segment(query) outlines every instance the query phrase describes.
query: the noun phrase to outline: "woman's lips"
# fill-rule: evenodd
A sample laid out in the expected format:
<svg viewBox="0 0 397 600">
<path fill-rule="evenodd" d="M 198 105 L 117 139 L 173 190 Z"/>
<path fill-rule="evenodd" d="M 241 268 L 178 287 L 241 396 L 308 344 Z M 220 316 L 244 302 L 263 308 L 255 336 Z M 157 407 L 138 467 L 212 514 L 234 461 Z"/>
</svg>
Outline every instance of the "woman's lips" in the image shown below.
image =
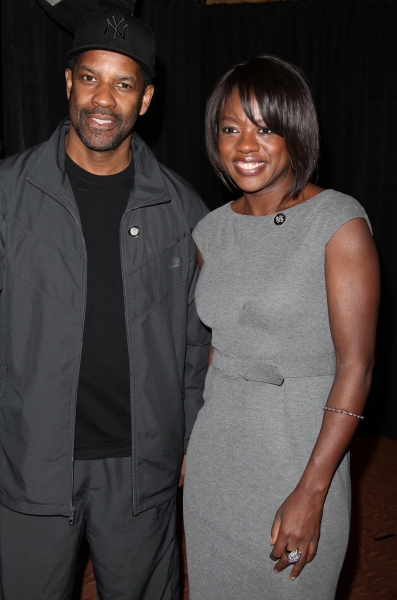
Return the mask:
<svg viewBox="0 0 397 600">
<path fill-rule="evenodd" d="M 247 161 L 237 160 L 233 162 L 233 163 L 236 170 L 241 174 L 245 176 L 250 176 L 258 174 L 262 169 L 266 167 L 266 163 L 262 161 Z"/>
</svg>

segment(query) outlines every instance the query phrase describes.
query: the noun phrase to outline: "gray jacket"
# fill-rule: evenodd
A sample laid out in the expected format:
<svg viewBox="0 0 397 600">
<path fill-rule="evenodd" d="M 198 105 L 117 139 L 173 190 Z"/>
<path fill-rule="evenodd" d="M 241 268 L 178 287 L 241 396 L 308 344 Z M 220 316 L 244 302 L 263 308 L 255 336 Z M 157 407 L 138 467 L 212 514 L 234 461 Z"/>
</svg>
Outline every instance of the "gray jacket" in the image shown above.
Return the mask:
<svg viewBox="0 0 397 600">
<path fill-rule="evenodd" d="M 28 514 L 74 516 L 72 497 L 76 399 L 85 312 L 87 267 L 85 246 L 78 211 L 64 166 L 65 156 L 64 139 L 71 123 L 65 119 L 48 142 L 3 161 L 0 166 L 1 221 L 0 226 L 0 299 L 1 311 L 0 334 L 0 502 L 11 509 Z M 191 186 L 171 171 L 157 163 L 152 153 L 138 136 L 133 134 L 132 149 L 135 171 L 134 185 L 120 227 L 120 244 L 129 352 L 132 426 L 132 465 L 133 515 L 162 503 L 175 494 L 185 446 L 201 405 L 209 336 L 197 316 L 194 300 L 197 269 L 191 231 L 208 210 Z M 130 227 L 139 227 L 140 235 L 130 235 Z"/>
</svg>

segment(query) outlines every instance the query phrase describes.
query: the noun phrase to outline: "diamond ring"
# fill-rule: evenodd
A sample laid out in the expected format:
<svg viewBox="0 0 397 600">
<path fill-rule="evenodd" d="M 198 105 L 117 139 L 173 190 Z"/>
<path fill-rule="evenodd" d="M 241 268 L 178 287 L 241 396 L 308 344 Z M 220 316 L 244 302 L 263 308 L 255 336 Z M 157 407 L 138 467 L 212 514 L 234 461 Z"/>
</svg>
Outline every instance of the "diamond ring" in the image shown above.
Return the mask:
<svg viewBox="0 0 397 600">
<path fill-rule="evenodd" d="M 289 564 L 293 564 L 297 563 L 300 559 L 302 554 L 298 549 L 294 549 L 296 550 L 290 551 L 286 550 L 285 552 L 288 558 L 288 560 Z"/>
</svg>

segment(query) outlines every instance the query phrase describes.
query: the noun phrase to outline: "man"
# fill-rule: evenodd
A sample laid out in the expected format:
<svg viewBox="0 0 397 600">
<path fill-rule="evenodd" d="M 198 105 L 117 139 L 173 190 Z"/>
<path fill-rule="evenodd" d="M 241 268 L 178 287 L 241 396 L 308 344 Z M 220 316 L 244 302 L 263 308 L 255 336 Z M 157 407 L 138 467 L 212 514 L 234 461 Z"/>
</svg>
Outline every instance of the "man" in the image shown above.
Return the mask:
<svg viewBox="0 0 397 600">
<path fill-rule="evenodd" d="M 128 14 L 102 10 L 86 15 L 79 24 L 65 77 L 71 113 L 46 143 L 2 162 L 0 170 L 1 214 L 0 475 L 0 577 L 3 600 L 52 600 L 72 598 L 76 557 L 84 529 L 90 548 L 100 600 L 175 600 L 178 596 L 178 561 L 175 534 L 175 496 L 188 437 L 200 407 L 209 339 L 195 311 L 194 290 L 197 273 L 191 230 L 207 211 L 189 184 L 160 164 L 133 130 L 137 118 L 147 111 L 153 94 L 154 42 L 152 30 Z"/>
</svg>

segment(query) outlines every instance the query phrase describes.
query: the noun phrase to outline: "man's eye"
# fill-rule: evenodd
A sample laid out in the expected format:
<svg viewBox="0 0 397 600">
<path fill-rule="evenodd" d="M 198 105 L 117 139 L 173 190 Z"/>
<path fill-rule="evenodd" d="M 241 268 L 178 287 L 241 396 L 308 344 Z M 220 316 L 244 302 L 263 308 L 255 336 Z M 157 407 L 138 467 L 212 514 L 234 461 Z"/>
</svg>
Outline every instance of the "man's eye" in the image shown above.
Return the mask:
<svg viewBox="0 0 397 600">
<path fill-rule="evenodd" d="M 91 75 L 84 75 L 83 78 L 86 81 L 90 81 L 88 82 L 94 81 L 94 77 Z"/>
<path fill-rule="evenodd" d="M 131 86 L 124 82 L 121 82 L 117 85 L 123 89 L 127 89 L 131 87 Z"/>
</svg>

